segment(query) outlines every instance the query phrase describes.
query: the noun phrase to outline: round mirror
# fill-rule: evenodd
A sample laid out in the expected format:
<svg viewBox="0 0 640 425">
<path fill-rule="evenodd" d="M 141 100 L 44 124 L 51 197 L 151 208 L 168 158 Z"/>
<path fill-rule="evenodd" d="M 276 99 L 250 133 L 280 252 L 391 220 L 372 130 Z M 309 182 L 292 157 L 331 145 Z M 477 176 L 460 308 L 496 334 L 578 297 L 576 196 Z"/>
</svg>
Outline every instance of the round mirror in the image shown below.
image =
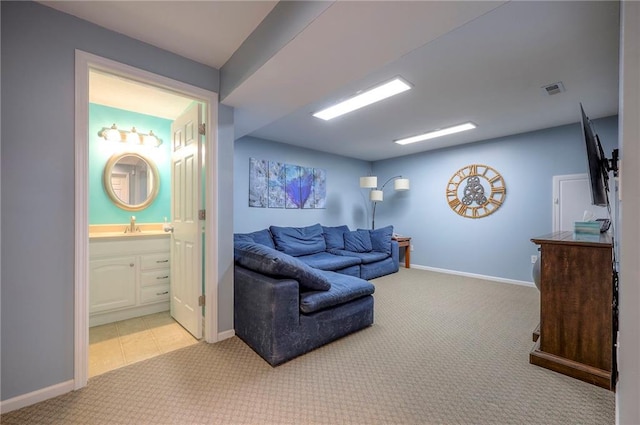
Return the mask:
<svg viewBox="0 0 640 425">
<path fill-rule="evenodd" d="M 157 196 L 159 189 L 159 175 L 155 164 L 141 155 L 136 153 L 124 153 L 113 155 L 109 160 L 105 166 L 103 184 L 108 195 L 117 206 L 125 210 L 132 211 L 139 211 L 149 206 Z"/>
</svg>

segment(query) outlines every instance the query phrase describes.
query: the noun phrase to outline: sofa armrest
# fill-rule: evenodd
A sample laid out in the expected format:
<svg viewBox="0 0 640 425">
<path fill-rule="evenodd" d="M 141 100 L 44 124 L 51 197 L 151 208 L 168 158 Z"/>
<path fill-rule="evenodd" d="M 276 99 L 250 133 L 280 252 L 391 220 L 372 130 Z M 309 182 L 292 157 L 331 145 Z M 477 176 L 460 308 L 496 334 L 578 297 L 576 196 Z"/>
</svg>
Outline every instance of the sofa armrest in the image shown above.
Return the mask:
<svg viewBox="0 0 640 425">
<path fill-rule="evenodd" d="M 299 285 L 296 280 L 273 278 L 250 270 L 236 264 L 234 271 L 234 326 L 236 334 L 265 358 L 272 356 L 277 350 L 279 339 L 288 339 L 297 332 L 300 320 L 299 301 Z"/>
<path fill-rule="evenodd" d="M 395 265 L 399 266 L 399 245 L 397 241 L 395 240 L 391 240 L 391 256 Z"/>
</svg>

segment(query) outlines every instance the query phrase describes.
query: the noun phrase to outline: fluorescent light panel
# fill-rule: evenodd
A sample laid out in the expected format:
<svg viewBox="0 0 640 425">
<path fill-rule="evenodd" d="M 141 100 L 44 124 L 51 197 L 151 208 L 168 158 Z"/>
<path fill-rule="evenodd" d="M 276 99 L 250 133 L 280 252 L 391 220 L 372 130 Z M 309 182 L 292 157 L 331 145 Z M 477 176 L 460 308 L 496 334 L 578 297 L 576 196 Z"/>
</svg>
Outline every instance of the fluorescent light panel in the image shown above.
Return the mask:
<svg viewBox="0 0 640 425">
<path fill-rule="evenodd" d="M 313 114 L 313 116 L 324 120 L 328 120 L 345 114 L 400 93 L 409 90 L 411 86 L 399 78 L 397 78 L 389 82 L 373 88 L 348 99 L 340 103 Z"/>
<path fill-rule="evenodd" d="M 474 123 L 469 122 L 463 124 L 433 131 L 419 135 L 397 140 L 393 141 L 396 143 L 402 145 L 418 142 L 439 137 L 473 129 L 477 127 Z"/>
</svg>

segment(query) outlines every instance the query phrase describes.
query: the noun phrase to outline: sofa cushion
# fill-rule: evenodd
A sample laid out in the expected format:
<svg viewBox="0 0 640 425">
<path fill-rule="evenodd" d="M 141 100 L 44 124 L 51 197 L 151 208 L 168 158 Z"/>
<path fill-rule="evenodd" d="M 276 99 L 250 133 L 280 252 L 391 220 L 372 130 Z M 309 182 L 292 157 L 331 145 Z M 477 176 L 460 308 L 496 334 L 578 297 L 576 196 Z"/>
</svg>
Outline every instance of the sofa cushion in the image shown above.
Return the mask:
<svg viewBox="0 0 640 425">
<path fill-rule="evenodd" d="M 374 293 L 375 289 L 374 285 L 364 280 L 357 277 L 345 275 L 329 271 L 318 271 L 322 274 L 331 282 L 331 288 L 327 291 L 314 291 L 304 292 L 300 294 L 300 312 L 307 314 L 312 313 L 327 308 L 336 306 L 364 296 L 370 295 Z"/>
<path fill-rule="evenodd" d="M 362 264 L 368 264 L 376 262 L 381 261 L 389 257 L 391 255 L 385 253 L 376 251 L 364 252 L 356 252 L 344 250 L 332 250 L 331 252 L 335 254 L 350 258 L 355 258 L 359 259 Z"/>
<path fill-rule="evenodd" d="M 271 226 L 270 229 L 274 239 L 276 249 L 292 256 L 298 256 L 318 253 L 326 250 L 326 246 L 322 227 L 319 223 L 314 225 L 305 227 L 285 227 Z"/>
<path fill-rule="evenodd" d="M 241 242 L 257 243 L 276 249 L 269 229 L 262 229 L 264 230 L 257 231 L 250 233 L 246 233 L 242 234 L 238 233 L 234 234 L 234 244 L 237 244 Z"/>
<path fill-rule="evenodd" d="M 393 226 L 390 225 L 385 227 L 369 231 L 372 245 L 372 250 L 375 251 L 386 253 L 387 255 L 391 255 L 391 242 L 393 231 Z"/>
<path fill-rule="evenodd" d="M 238 264 L 248 269 L 271 276 L 291 278 L 297 280 L 300 286 L 305 289 L 317 291 L 325 291 L 330 289 L 331 285 L 330 281 L 318 270 L 312 268 L 298 259 L 276 250 L 257 243 L 252 243 L 242 242 L 234 246 L 234 256 Z"/>
<path fill-rule="evenodd" d="M 368 252 L 372 250 L 372 246 L 370 234 L 368 230 L 358 229 L 359 230 L 344 233 L 345 249 L 349 251 L 358 252 Z"/>
<path fill-rule="evenodd" d="M 328 252 L 321 252 L 313 254 L 298 257 L 296 258 L 313 268 L 317 269 L 334 271 L 359 264 L 362 262 L 355 256 L 348 257 L 332 254 Z"/>
<path fill-rule="evenodd" d="M 350 231 L 347 225 L 341 225 L 343 226 L 329 227 L 323 226 L 323 233 L 325 240 L 327 250 L 332 249 L 344 249 L 344 233 Z"/>
</svg>

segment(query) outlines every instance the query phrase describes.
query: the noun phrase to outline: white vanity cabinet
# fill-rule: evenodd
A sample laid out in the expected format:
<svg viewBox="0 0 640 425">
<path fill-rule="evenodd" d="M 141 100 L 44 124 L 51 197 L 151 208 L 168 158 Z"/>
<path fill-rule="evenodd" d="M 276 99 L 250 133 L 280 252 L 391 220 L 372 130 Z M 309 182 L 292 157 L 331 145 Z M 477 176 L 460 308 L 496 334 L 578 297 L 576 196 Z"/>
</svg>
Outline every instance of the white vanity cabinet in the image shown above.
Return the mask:
<svg viewBox="0 0 640 425">
<path fill-rule="evenodd" d="M 90 237 L 90 271 L 89 300 L 90 326 L 93 326 L 169 310 L 170 266 L 170 239 L 168 234 L 152 235 L 111 236 L 107 237 L 102 236 Z"/>
</svg>

